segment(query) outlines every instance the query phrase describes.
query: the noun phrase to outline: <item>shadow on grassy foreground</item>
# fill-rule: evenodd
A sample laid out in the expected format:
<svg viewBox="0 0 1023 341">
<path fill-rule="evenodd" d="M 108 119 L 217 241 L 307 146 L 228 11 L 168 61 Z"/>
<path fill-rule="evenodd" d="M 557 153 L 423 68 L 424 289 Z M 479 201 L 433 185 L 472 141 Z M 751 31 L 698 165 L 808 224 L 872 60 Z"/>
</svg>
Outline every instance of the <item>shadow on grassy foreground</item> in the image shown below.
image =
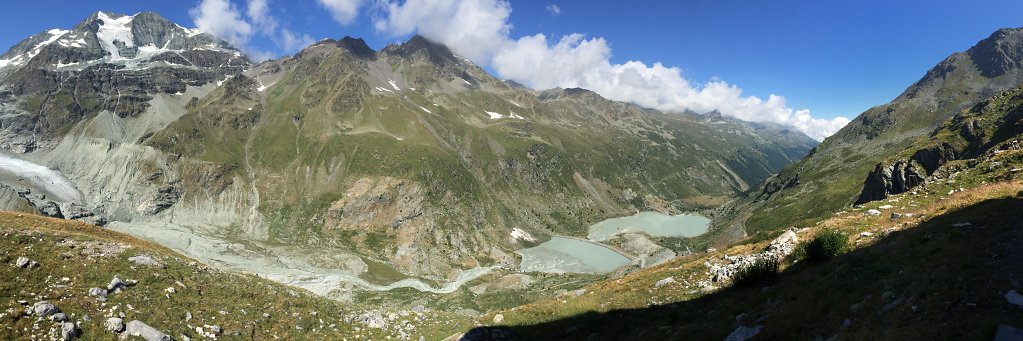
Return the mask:
<svg viewBox="0 0 1023 341">
<path fill-rule="evenodd" d="M 499 339 L 694 339 L 723 340 L 738 329 L 759 330 L 754 339 L 800 340 L 815 339 L 926 339 L 991 340 L 1000 325 L 1023 327 L 1023 308 L 1010 292 L 1023 291 L 1023 199 L 1018 196 L 987 200 L 930 219 L 917 227 L 891 233 L 873 245 L 854 250 L 827 261 L 797 263 L 787 268 L 773 280 L 762 285 L 725 288 L 717 292 L 691 300 L 639 309 L 616 310 L 605 313 L 589 313 L 541 324 L 476 328 L 466 334 L 466 339 L 478 340 Z"/>
</svg>

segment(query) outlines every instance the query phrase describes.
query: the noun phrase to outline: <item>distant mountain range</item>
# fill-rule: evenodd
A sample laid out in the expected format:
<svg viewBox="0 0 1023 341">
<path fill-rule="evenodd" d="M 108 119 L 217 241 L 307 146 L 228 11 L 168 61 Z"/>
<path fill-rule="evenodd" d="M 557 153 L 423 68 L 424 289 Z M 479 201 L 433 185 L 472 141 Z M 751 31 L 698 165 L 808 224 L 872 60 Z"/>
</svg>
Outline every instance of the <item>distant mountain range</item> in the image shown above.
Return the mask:
<svg viewBox="0 0 1023 341">
<path fill-rule="evenodd" d="M 536 91 L 499 79 L 444 46 L 418 36 L 375 52 L 359 38 L 324 39 L 294 55 L 253 65 L 239 50 L 208 34 L 181 27 L 153 13 L 126 15 L 98 12 L 69 30 L 54 29 L 29 37 L 0 57 L 0 146 L 24 158 L 60 171 L 82 194 L 73 204 L 38 195 L 48 190 L 13 182 L 3 192 L 9 207 L 97 223 L 183 228 L 204 236 L 257 248 L 302 246 L 301 252 L 279 251 L 287 255 L 307 257 L 306 250 L 332 250 L 337 259 L 316 261 L 323 267 L 366 272 L 367 263 L 380 264 L 404 275 L 443 279 L 479 265 L 515 265 L 514 251 L 532 243 L 511 236 L 514 227 L 541 239 L 555 235 L 585 236 L 588 224 L 646 209 L 677 213 L 726 203 L 806 154 L 817 143 L 792 128 L 692 113 L 665 113 L 609 100 L 583 88 Z"/>
</svg>

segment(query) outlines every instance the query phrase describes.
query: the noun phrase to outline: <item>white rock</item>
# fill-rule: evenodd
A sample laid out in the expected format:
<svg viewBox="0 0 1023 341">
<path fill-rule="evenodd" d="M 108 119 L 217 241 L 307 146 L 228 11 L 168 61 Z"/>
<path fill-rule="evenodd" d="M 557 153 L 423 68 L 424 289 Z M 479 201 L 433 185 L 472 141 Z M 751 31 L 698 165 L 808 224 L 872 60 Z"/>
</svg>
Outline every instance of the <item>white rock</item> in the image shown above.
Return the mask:
<svg viewBox="0 0 1023 341">
<path fill-rule="evenodd" d="M 129 258 L 128 260 L 137 265 L 149 266 L 156 267 L 164 267 L 164 265 L 151 257 L 146 255 L 140 255 L 134 256 Z"/>
<path fill-rule="evenodd" d="M 672 275 L 672 277 L 668 277 L 658 281 L 655 283 L 655 287 L 658 288 L 665 285 L 676 282 L 675 281 L 674 279 Z"/>
<path fill-rule="evenodd" d="M 110 317 L 105 322 L 105 326 L 107 330 L 115 333 L 119 333 L 125 331 L 125 325 L 122 319 L 115 317 Z"/>
<path fill-rule="evenodd" d="M 27 268 L 30 262 L 30 259 L 26 257 L 18 257 L 15 263 L 15 266 L 19 268 Z"/>
<path fill-rule="evenodd" d="M 144 323 L 137 320 L 132 320 L 126 324 L 125 332 L 129 335 L 140 337 L 148 341 L 168 341 L 172 340 L 172 337 Z"/>
<path fill-rule="evenodd" d="M 882 213 L 879 210 L 875 209 L 871 209 L 866 211 L 866 214 L 872 216 L 878 216 Z"/>
<path fill-rule="evenodd" d="M 868 237 L 872 236 L 872 233 L 870 232 L 864 232 L 860 233 L 860 236 L 863 237 Z"/>
<path fill-rule="evenodd" d="M 504 317 L 503 314 L 496 314 L 493 318 L 493 323 L 498 324 L 502 323 L 504 321 Z"/>
</svg>

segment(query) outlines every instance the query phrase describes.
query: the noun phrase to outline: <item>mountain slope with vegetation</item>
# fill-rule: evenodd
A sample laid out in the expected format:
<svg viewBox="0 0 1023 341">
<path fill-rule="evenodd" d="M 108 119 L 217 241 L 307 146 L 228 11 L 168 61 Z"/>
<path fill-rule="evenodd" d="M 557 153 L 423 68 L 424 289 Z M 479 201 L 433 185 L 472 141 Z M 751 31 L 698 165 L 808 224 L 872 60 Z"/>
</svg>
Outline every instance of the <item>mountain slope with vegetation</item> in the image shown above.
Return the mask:
<svg viewBox="0 0 1023 341">
<path fill-rule="evenodd" d="M 517 265 L 515 251 L 556 235 L 585 236 L 588 224 L 646 209 L 670 213 L 706 209 L 729 201 L 808 152 L 817 142 L 792 129 L 692 113 L 665 113 L 607 99 L 585 89 L 532 90 L 498 79 L 446 47 L 419 37 L 375 51 L 358 38 L 324 39 L 294 55 L 254 65 L 229 44 L 197 30 L 183 28 L 153 13 L 126 15 L 98 12 L 70 30 L 53 29 L 28 38 L 3 55 L 0 70 L 0 144 L 20 158 L 57 170 L 80 192 L 73 202 L 39 194 L 47 191 L 11 181 L 3 194 L 11 209 L 33 208 L 47 215 L 110 224 L 115 228 L 171 245 L 181 231 L 229 245 L 242 245 L 264 259 L 295 258 L 297 263 L 367 278 L 398 280 L 413 278 L 436 284 L 449 283 L 469 272 Z M 185 244 L 179 251 L 208 260 L 218 257 L 204 249 Z M 513 237 L 516 227 L 531 238 Z M 242 270 L 251 262 L 231 263 Z"/>
<path fill-rule="evenodd" d="M 131 326 L 120 325 L 119 331 L 108 331 L 108 320 L 113 318 L 123 324 L 136 320 L 173 339 L 222 337 L 253 339 L 342 339 L 419 338 L 440 339 L 469 326 L 463 318 L 419 307 L 382 311 L 329 299 L 251 275 L 222 271 L 184 257 L 164 247 L 119 233 L 82 223 L 11 212 L 0 212 L 0 276 L 5 279 L 0 284 L 0 338 L 7 340 L 22 339 L 61 339 L 63 323 L 74 325 L 66 328 L 82 339 L 111 340 L 134 331 Z M 50 303 L 55 310 L 38 309 Z"/>
<path fill-rule="evenodd" d="M 1001 29 L 964 52 L 955 53 L 930 70 L 925 76 L 890 103 L 869 109 L 833 136 L 826 139 L 805 158 L 787 167 L 754 191 L 731 211 L 729 220 L 720 224 L 727 235 L 734 236 L 779 230 L 811 222 L 857 202 L 864 186 L 864 178 L 882 162 L 891 159 L 921 138 L 925 138 L 948 119 L 990 97 L 1023 84 L 1023 69 L 1019 62 L 1023 47 L 1023 29 Z"/>
</svg>

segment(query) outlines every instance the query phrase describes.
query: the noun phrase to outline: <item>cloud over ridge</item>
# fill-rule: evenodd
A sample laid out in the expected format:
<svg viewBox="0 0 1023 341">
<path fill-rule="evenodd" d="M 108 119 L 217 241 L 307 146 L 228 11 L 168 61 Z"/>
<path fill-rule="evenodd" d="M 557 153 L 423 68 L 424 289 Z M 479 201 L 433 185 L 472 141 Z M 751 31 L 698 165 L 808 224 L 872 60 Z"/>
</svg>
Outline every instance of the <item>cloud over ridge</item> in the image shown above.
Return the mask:
<svg viewBox="0 0 1023 341">
<path fill-rule="evenodd" d="M 612 48 L 604 38 L 574 33 L 558 37 L 549 37 L 541 33 L 513 37 L 510 19 L 512 8 L 509 2 L 500 0 L 314 0 L 337 22 L 345 26 L 355 23 L 361 14 L 372 19 L 373 28 L 386 36 L 399 37 L 415 33 L 448 46 L 461 55 L 494 70 L 498 76 L 515 81 L 536 89 L 581 87 L 592 90 L 605 97 L 667 112 L 690 110 L 701 113 L 716 110 L 725 115 L 753 122 L 769 122 L 789 125 L 818 140 L 831 135 L 850 121 L 845 116 L 826 119 L 814 117 L 808 109 L 791 108 L 784 97 L 772 94 L 765 98 L 744 95 L 740 87 L 716 78 L 702 84 L 689 80 L 678 67 L 632 60 L 621 63 L 611 62 Z M 199 29 L 218 36 L 243 49 L 253 59 L 258 61 L 274 57 L 273 53 L 252 48 L 248 43 L 255 34 L 267 37 L 286 53 L 292 53 L 312 43 L 314 38 L 290 31 L 272 14 L 271 0 L 238 0 L 245 6 L 244 11 L 231 0 L 203 0 L 188 12 Z M 554 17 L 563 10 L 556 4 L 549 4 L 543 8 Z"/>
<path fill-rule="evenodd" d="M 686 79 L 679 68 L 634 61 L 617 64 L 611 62 L 611 49 L 607 41 L 599 37 L 588 38 L 576 32 L 553 40 L 542 34 L 528 35 L 513 39 L 509 19 L 512 9 L 508 2 L 501 0 L 409 0 L 402 2 L 382 0 L 382 14 L 373 21 L 378 31 L 394 36 L 408 35 L 414 32 L 450 47 L 455 51 L 478 63 L 493 68 L 499 76 L 519 82 L 536 89 L 578 87 L 590 89 L 610 99 L 630 102 L 664 111 L 682 111 L 687 109 L 699 112 L 717 110 L 726 115 L 753 122 L 770 122 L 789 125 L 818 140 L 831 135 L 850 121 L 846 117 L 829 119 L 814 118 L 808 109 L 797 110 L 788 106 L 784 97 L 771 94 L 766 100 L 753 96 L 743 96 L 741 87 L 716 79 L 701 85 Z"/>
<path fill-rule="evenodd" d="M 288 53 L 294 52 L 311 44 L 315 41 L 309 35 L 297 34 L 286 28 L 281 27 L 279 20 L 270 13 L 270 5 L 268 0 L 247 0 L 244 14 L 238 6 L 229 0 L 203 0 L 198 4 L 189 10 L 189 14 L 198 29 L 221 38 L 244 51 L 253 60 L 260 61 L 276 57 L 275 53 L 254 48 L 249 43 L 255 34 L 259 34 L 272 40 L 279 48 Z"/>
</svg>

